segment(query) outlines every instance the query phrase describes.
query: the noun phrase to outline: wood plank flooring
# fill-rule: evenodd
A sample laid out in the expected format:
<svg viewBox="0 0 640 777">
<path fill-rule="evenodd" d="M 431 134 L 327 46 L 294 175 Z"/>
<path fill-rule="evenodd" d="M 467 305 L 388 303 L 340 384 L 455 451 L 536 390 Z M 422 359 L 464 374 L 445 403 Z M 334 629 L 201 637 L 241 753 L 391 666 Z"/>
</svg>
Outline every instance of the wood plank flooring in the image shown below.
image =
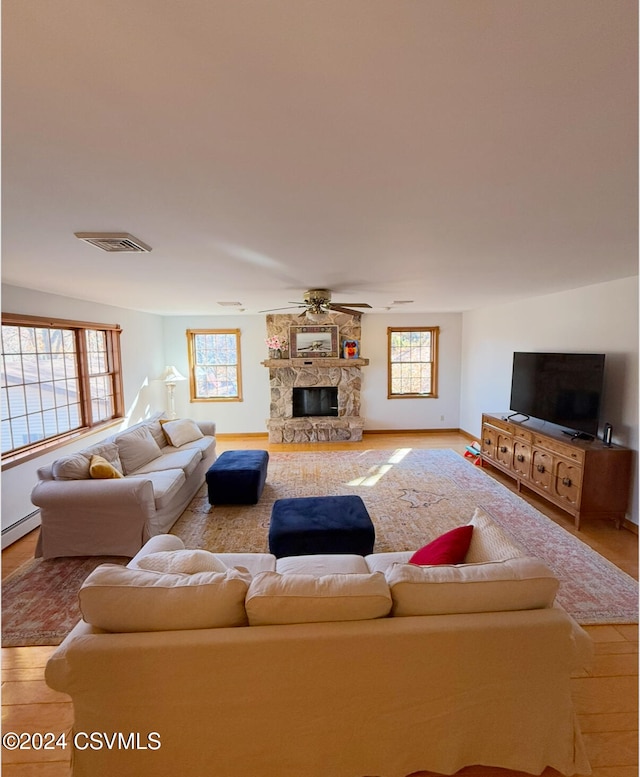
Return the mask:
<svg viewBox="0 0 640 777">
<path fill-rule="evenodd" d="M 638 777 L 638 625 L 604 625 L 586 627 L 595 642 L 596 656 L 591 670 L 573 677 L 573 693 L 593 772 L 593 777 Z M 54 647 L 33 647 L 2 649 L 2 732 L 61 732 L 71 728 L 72 710 L 69 696 L 49 690 L 43 677 L 44 666 Z M 465 435 L 457 432 L 414 434 L 366 434 L 360 443 L 333 443 L 290 445 L 270 445 L 263 436 L 222 436 L 218 438 L 218 451 L 242 448 L 261 448 L 271 451 L 386 449 L 414 447 L 425 448 L 451 448 L 463 454 L 469 440 Z M 524 490 L 520 495 L 555 522 L 577 536 L 630 575 L 638 580 L 638 535 L 626 529 L 616 530 L 612 522 L 586 522 L 577 533 L 571 517 Z M 4 777 L 70 777 L 69 756 L 61 751 L 2 751 L 2 773 Z M 2 578 L 33 556 L 37 533 L 33 532 L 2 552 Z M 458 772 L 458 777 L 525 777 L 524 773 L 476 765 Z M 516 490 L 511 479 L 488 467 L 486 472 L 512 490 Z M 542 777 L 557 777 L 558 773 L 548 768 Z M 419 777 L 436 777 L 432 772 L 421 772 Z"/>
</svg>

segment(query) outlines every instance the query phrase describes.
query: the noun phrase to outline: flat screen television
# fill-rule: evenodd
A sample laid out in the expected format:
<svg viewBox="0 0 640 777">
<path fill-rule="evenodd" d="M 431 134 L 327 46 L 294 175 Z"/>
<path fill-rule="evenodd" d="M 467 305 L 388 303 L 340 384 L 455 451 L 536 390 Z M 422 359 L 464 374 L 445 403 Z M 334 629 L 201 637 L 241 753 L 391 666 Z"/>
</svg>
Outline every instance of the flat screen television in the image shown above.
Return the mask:
<svg viewBox="0 0 640 777">
<path fill-rule="evenodd" d="M 591 437 L 597 435 L 603 385 L 605 354 L 514 352 L 510 408 L 515 415 L 520 414 L 546 421 Z"/>
</svg>

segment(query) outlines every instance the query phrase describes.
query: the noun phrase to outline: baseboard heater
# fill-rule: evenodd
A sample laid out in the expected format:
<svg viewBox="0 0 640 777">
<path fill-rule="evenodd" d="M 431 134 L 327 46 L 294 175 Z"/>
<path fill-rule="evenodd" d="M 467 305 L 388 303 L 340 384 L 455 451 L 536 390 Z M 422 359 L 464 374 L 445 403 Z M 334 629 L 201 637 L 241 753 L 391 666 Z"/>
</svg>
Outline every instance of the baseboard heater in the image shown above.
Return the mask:
<svg viewBox="0 0 640 777">
<path fill-rule="evenodd" d="M 2 529 L 0 535 L 2 539 L 2 549 L 3 549 L 35 529 L 39 524 L 40 509 L 37 509 L 17 520 L 9 526 Z"/>
</svg>

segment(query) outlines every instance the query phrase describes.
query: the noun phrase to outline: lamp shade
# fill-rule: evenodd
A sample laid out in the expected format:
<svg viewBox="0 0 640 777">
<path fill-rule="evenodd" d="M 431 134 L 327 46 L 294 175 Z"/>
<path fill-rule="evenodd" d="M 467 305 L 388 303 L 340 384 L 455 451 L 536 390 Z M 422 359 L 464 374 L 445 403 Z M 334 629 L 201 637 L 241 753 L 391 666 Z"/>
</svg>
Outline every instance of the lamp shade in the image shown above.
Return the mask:
<svg viewBox="0 0 640 777">
<path fill-rule="evenodd" d="M 186 377 L 181 374 L 176 368 L 175 366 L 167 366 L 161 375 L 160 379 L 167 383 L 174 383 L 174 382 L 186 380 Z"/>
</svg>

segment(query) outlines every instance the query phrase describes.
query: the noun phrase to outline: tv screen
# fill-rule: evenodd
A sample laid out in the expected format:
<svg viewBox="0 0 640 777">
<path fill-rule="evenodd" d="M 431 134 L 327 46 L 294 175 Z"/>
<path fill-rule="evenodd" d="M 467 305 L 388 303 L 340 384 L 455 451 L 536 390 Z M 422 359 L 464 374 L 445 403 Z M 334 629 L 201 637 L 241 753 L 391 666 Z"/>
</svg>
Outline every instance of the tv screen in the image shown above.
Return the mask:
<svg viewBox="0 0 640 777">
<path fill-rule="evenodd" d="M 517 414 L 522 414 L 593 436 L 597 434 L 604 373 L 605 354 L 553 353 L 540 353 L 514 352 L 510 408 Z"/>
</svg>

